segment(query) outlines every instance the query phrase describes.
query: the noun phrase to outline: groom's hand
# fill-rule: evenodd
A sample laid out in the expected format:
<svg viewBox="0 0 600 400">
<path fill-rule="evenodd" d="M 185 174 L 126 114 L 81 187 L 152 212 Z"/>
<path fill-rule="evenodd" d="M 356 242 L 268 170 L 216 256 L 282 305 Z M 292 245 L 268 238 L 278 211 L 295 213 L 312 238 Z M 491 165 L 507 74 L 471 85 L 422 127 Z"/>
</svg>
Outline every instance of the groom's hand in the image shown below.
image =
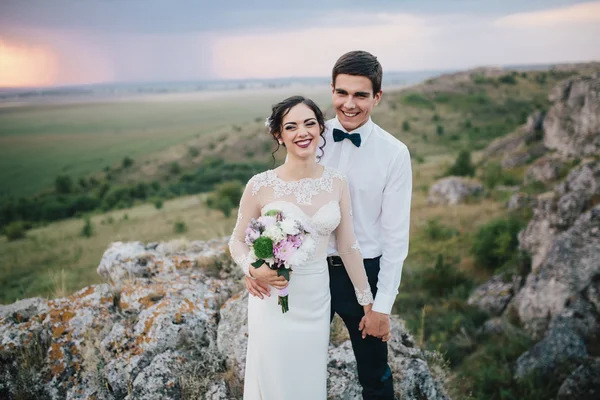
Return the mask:
<svg viewBox="0 0 600 400">
<path fill-rule="evenodd" d="M 370 310 L 363 318 L 360 323 L 359 328 L 362 332 L 362 338 L 364 339 L 368 335 L 374 336 L 382 339 L 386 342 L 390 336 L 390 318 L 388 314 L 385 314 Z"/>
<path fill-rule="evenodd" d="M 251 295 L 264 299 L 264 295 L 270 296 L 270 289 L 269 285 L 261 282 L 257 280 L 249 278 L 249 277 L 245 276 L 245 284 L 248 291 Z"/>
</svg>

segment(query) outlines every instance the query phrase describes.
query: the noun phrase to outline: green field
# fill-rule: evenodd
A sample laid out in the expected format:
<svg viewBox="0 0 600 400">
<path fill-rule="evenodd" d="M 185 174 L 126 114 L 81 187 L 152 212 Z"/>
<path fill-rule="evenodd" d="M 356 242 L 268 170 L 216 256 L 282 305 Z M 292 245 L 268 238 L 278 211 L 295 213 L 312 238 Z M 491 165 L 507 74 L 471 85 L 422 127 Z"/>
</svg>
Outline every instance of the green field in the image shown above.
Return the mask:
<svg viewBox="0 0 600 400">
<path fill-rule="evenodd" d="M 15 196 L 30 195 L 53 184 L 55 177 L 61 174 L 68 174 L 76 178 L 95 173 L 122 160 L 126 156 L 134 158 L 158 152 L 172 146 L 211 132 L 224 125 L 237 124 L 241 126 L 256 119 L 264 120 L 269 114 L 271 105 L 289 95 L 298 93 L 279 89 L 271 92 L 230 94 L 204 98 L 164 96 L 98 103 L 66 104 L 49 104 L 0 108 L 0 193 L 7 193 Z M 326 106 L 329 99 L 328 92 L 311 89 L 304 93 Z"/>
</svg>

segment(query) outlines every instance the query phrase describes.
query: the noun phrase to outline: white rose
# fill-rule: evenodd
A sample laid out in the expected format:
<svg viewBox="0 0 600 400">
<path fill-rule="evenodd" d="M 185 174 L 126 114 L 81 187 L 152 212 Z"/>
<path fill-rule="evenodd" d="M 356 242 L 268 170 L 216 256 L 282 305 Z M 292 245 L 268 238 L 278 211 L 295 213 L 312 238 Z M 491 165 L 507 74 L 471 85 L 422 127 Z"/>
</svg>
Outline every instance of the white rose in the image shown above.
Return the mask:
<svg viewBox="0 0 600 400">
<path fill-rule="evenodd" d="M 296 221 L 293 219 L 284 219 L 280 224 L 280 226 L 283 231 L 284 232 L 289 235 L 295 235 L 299 233 L 299 229 L 297 227 Z"/>
<path fill-rule="evenodd" d="M 276 243 L 286 238 L 286 234 L 276 225 L 274 225 L 269 227 L 264 231 L 263 235 L 269 238 L 274 242 L 272 243 Z"/>
</svg>

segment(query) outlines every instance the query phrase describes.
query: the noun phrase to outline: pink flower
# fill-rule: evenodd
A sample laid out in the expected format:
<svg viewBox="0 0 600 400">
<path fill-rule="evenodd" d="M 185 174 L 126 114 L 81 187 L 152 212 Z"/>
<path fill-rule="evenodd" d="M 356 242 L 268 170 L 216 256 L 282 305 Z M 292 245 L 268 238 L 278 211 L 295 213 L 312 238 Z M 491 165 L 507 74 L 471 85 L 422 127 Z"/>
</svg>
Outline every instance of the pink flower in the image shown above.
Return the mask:
<svg viewBox="0 0 600 400">
<path fill-rule="evenodd" d="M 295 249 L 294 244 L 290 241 L 286 240 L 282 240 L 275 245 L 273 250 L 275 258 L 285 263 L 292 254 L 294 253 Z"/>
<path fill-rule="evenodd" d="M 293 245 L 295 248 L 299 248 L 302 244 L 304 240 L 304 236 L 303 234 L 299 234 L 297 235 L 288 235 L 288 241 L 290 241 Z"/>
</svg>

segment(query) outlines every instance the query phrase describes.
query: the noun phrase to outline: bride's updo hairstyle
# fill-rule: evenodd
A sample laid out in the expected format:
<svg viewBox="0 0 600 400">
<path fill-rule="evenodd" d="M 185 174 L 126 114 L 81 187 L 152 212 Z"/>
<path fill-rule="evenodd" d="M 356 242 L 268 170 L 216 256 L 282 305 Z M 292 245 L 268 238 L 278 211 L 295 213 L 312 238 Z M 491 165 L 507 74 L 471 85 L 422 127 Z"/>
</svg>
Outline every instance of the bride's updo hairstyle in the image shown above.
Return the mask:
<svg viewBox="0 0 600 400">
<path fill-rule="evenodd" d="M 289 112 L 295 106 L 302 103 L 309 107 L 314 113 L 320 128 L 320 135 L 323 139 L 323 144 L 319 147 L 321 154 L 317 156 L 317 161 L 319 161 L 324 153 L 324 148 L 326 141 L 324 135 L 325 127 L 325 123 L 323 114 L 319 107 L 310 99 L 305 98 L 301 96 L 292 96 L 276 104 L 272 108 L 272 113 L 265 123 L 269 133 L 273 138 L 277 144 L 277 147 L 272 154 L 274 163 L 275 161 L 274 154 L 279 150 L 280 146 L 279 142 L 281 135 L 283 119 Z"/>
</svg>

